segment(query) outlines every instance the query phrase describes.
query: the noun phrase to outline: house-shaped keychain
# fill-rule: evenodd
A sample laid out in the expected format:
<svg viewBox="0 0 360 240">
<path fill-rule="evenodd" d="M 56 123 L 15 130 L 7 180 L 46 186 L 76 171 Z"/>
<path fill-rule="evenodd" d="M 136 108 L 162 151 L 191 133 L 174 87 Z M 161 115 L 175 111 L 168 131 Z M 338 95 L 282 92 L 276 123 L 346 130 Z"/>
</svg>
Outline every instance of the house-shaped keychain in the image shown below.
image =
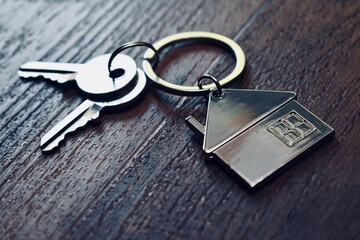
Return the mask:
<svg viewBox="0 0 360 240">
<path fill-rule="evenodd" d="M 333 133 L 333 129 L 294 100 L 296 96 L 295 92 L 229 89 L 223 89 L 223 94 L 221 98 L 215 97 L 209 93 L 209 97 L 207 117 L 205 127 L 191 116 L 186 119 L 188 127 L 203 138 L 203 149 L 206 153 L 213 154 L 228 166 L 252 188 L 256 186 L 275 172 L 295 158 L 329 137 Z"/>
</svg>

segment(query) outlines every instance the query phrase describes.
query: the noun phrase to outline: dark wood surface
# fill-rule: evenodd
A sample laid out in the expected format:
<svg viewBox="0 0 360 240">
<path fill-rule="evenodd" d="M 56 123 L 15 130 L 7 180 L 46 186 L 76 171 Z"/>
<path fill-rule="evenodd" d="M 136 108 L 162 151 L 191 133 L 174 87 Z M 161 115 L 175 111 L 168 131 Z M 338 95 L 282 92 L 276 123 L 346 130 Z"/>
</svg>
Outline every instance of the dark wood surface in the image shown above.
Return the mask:
<svg viewBox="0 0 360 240">
<path fill-rule="evenodd" d="M 7 239 L 210 239 L 359 239 L 360 229 L 360 130 L 360 1 L 268 1 L 264 0 L 248 1 L 164 1 L 23 1 L 1 0 L 0 5 L 0 112 L 1 121 L 0 150 L 0 239 Z M 201 150 L 201 145 L 184 124 L 184 118 L 190 114 L 204 121 L 206 113 L 206 101 L 202 98 L 172 96 L 151 88 L 143 101 L 127 111 L 102 116 L 100 121 L 69 136 L 59 149 L 49 154 L 42 154 L 39 145 L 40 137 L 84 100 L 74 86 L 63 88 L 44 80 L 21 80 L 17 75 L 17 69 L 21 64 L 31 60 L 73 62 L 84 62 L 98 55 L 112 51 L 123 42 L 140 40 L 152 42 L 174 33 L 195 30 L 210 31 L 229 36 L 241 45 L 247 57 L 246 69 L 240 80 L 232 87 L 296 91 L 298 95 L 298 101 L 334 128 L 335 137 L 254 193 L 248 191 L 217 164 L 208 160 Z M 167 55 L 157 71 L 163 77 L 177 83 L 192 85 L 201 74 L 208 72 L 219 78 L 227 74 L 235 62 L 227 54 L 215 47 L 200 44 L 176 49 Z M 140 48 L 127 52 L 139 58 L 144 50 Z"/>
</svg>

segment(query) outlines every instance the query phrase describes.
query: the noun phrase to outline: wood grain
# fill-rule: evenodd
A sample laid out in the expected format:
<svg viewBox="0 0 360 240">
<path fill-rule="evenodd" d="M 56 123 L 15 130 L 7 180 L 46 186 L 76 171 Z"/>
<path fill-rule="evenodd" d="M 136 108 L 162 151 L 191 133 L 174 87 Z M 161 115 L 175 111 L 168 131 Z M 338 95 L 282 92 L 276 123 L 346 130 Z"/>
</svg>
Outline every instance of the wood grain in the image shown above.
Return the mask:
<svg viewBox="0 0 360 240">
<path fill-rule="evenodd" d="M 360 233 L 359 219 L 360 191 L 359 161 L 360 107 L 360 1 L 234 1 L 171 1 L 19 1 L 1 0 L 0 5 L 0 124 L 0 239 L 287 239 L 357 239 Z M 152 42 L 174 33 L 197 30 L 210 31 L 226 35 L 239 43 L 244 50 L 247 58 L 246 69 L 240 80 L 232 87 L 296 91 L 298 95 L 298 101 L 334 128 L 335 138 L 309 155 L 254 193 L 249 192 L 217 164 L 206 157 L 201 150 L 201 144 L 185 126 L 184 118 L 191 115 L 204 121 L 207 105 L 203 98 L 173 96 L 151 88 L 141 103 L 126 111 L 102 116 L 100 121 L 69 136 L 58 149 L 50 154 L 42 154 L 39 145 L 40 137 L 82 102 L 83 98 L 73 85 L 62 87 L 41 79 L 21 80 L 17 75 L 17 68 L 24 62 L 34 60 L 72 62 L 84 62 L 98 55 L 112 51 L 123 42 L 140 40 Z M 157 72 L 164 78 L 180 84 L 193 85 L 201 74 L 208 72 L 217 77 L 225 76 L 231 69 L 234 60 L 217 47 L 195 44 L 174 49 L 165 56 Z M 131 55 L 140 58 L 143 48 L 126 51 Z"/>
</svg>

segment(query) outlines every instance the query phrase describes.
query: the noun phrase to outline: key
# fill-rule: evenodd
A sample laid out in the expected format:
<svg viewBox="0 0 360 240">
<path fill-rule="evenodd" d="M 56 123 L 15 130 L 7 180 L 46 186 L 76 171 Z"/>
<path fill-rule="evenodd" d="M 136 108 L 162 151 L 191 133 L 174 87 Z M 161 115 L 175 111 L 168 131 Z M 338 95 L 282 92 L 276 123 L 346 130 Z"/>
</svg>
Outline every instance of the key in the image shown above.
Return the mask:
<svg viewBox="0 0 360 240">
<path fill-rule="evenodd" d="M 41 77 L 52 80 L 52 81 L 56 81 L 61 84 L 75 79 L 77 73 L 81 68 L 82 64 L 59 63 L 49 62 L 28 62 L 21 66 L 18 72 L 18 75 L 23 78 L 34 78 Z"/>
<path fill-rule="evenodd" d="M 41 77 L 55 81 L 61 84 L 66 82 L 75 81 L 80 90 L 84 93 L 87 98 L 96 99 L 119 97 L 124 94 L 125 94 L 135 86 L 137 75 L 137 69 L 136 62 L 129 56 L 119 53 L 112 63 L 113 68 L 116 68 L 117 77 L 114 79 L 109 76 L 107 65 L 111 54 L 106 54 L 97 57 L 83 64 L 82 64 L 47 62 L 28 62 L 19 67 L 18 75 L 23 78 L 34 78 Z"/>
<path fill-rule="evenodd" d="M 63 83 L 75 81 L 80 90 L 83 92 L 88 99 L 81 104 L 59 123 L 42 137 L 40 144 L 43 151 L 49 151 L 57 147 L 67 134 L 85 126 L 89 122 L 99 117 L 103 109 L 115 109 L 127 106 L 138 99 L 145 88 L 146 84 L 146 78 L 144 72 L 136 67 L 136 62 L 130 57 L 123 54 L 118 54 L 112 62 L 113 75 L 110 77 L 108 66 L 108 62 L 111 54 L 106 54 L 97 57 L 83 64 L 44 62 L 29 62 L 22 65 L 19 69 L 18 73 L 20 77 L 27 78 L 35 78 L 40 77 Z"/>
<path fill-rule="evenodd" d="M 104 101 L 102 102 L 98 101 L 86 100 L 81 104 L 66 117 L 42 137 L 40 146 L 41 144 L 42 151 L 50 151 L 57 147 L 61 141 L 65 138 L 68 133 L 73 132 L 84 126 L 89 122 L 94 119 L 98 118 L 105 109 L 115 109 L 126 107 L 131 104 L 139 98 L 144 90 L 146 86 L 146 79 L 145 75 L 143 71 L 137 68 L 137 76 L 135 85 L 133 89 L 129 92 L 123 96 L 117 99 L 110 101 Z"/>
</svg>

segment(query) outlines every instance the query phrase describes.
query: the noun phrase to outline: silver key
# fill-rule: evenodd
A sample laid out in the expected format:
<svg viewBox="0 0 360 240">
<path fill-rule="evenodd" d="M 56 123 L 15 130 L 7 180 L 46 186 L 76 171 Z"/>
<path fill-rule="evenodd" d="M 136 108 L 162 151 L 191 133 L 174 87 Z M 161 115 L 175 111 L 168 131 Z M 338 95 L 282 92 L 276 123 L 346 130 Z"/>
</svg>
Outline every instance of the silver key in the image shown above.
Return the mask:
<svg viewBox="0 0 360 240">
<path fill-rule="evenodd" d="M 143 71 L 137 68 L 137 76 L 135 85 L 132 90 L 122 97 L 111 101 L 106 102 L 100 102 L 96 101 L 86 100 L 81 104 L 59 123 L 43 136 L 41 140 L 41 147 L 43 151 L 48 151 L 52 150 L 58 146 L 68 133 L 73 132 L 81 127 L 85 126 L 89 122 L 94 119 L 98 118 L 104 108 L 110 109 L 115 108 L 125 107 L 137 100 L 146 87 L 146 79 L 145 75 Z"/>
<path fill-rule="evenodd" d="M 84 64 L 58 63 L 52 62 L 28 62 L 20 67 L 18 73 L 23 78 L 31 78 L 41 77 L 62 83 L 72 81 L 76 81 L 77 86 L 84 92 L 89 99 L 85 101 L 41 138 L 41 144 L 42 151 L 49 151 L 58 146 L 68 133 L 73 132 L 81 127 L 85 126 L 88 122 L 99 117 L 103 109 L 108 108 L 108 109 L 119 108 L 129 105 L 138 98 L 145 88 L 146 84 L 146 78 L 144 72 L 136 67 L 136 62 L 130 57 L 123 54 L 118 54 L 112 62 L 112 68 L 116 68 L 116 80 L 109 76 L 108 65 L 110 54 L 106 54 L 95 58 Z"/>
<path fill-rule="evenodd" d="M 137 69 L 136 62 L 129 56 L 122 54 L 118 54 L 116 58 L 112 61 L 112 66 L 119 69 L 123 69 L 122 75 L 120 75 L 114 80 L 110 78 L 107 66 L 110 54 L 106 54 L 97 57 L 83 64 L 62 63 L 50 62 L 30 62 L 26 63 L 19 68 L 18 75 L 24 78 L 32 78 L 41 77 L 55 81 L 59 83 L 63 83 L 75 80 L 77 85 L 86 96 L 93 99 L 106 98 L 110 96 L 119 96 L 127 92 L 125 89 L 129 87 L 129 90 L 134 87 L 137 73 Z"/>
<path fill-rule="evenodd" d="M 81 68 L 82 64 L 61 63 L 47 62 L 28 62 L 20 67 L 18 74 L 20 77 L 27 78 L 32 78 L 43 77 L 59 83 L 64 83 L 75 79 L 77 73 Z"/>
</svg>

